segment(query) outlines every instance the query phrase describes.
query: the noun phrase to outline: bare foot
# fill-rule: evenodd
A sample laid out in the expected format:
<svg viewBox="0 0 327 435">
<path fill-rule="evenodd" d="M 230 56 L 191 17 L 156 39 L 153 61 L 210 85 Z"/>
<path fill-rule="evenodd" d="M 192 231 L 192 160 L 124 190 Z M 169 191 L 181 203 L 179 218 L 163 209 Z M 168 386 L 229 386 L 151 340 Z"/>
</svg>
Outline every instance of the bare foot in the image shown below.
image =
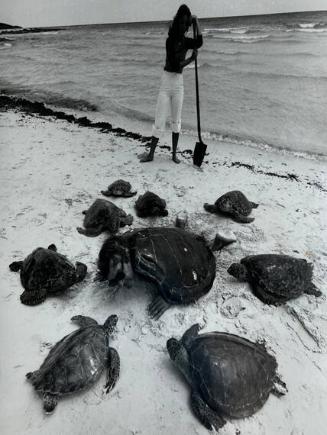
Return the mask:
<svg viewBox="0 0 327 435">
<path fill-rule="evenodd" d="M 172 159 L 175 163 L 179 164 L 180 162 L 180 160 L 175 156 L 173 156 Z"/>
</svg>

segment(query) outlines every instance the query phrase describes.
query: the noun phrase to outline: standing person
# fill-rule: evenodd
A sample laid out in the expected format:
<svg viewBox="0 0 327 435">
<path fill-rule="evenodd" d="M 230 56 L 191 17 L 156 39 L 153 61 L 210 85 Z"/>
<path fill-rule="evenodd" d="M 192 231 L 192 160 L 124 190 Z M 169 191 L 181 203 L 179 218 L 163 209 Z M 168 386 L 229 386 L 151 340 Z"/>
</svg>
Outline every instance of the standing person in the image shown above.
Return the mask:
<svg viewBox="0 0 327 435">
<path fill-rule="evenodd" d="M 172 147 L 172 158 L 175 163 L 181 163 L 176 155 L 179 136 L 181 128 L 181 116 L 184 92 L 182 71 L 184 67 L 194 61 L 197 55 L 197 49 L 201 47 L 203 43 L 203 39 L 197 17 L 191 14 L 190 9 L 184 4 L 179 7 L 168 32 L 168 37 L 166 41 L 166 60 L 156 107 L 155 120 L 153 127 L 149 153 L 140 159 L 141 162 L 148 162 L 153 160 L 155 149 L 158 143 L 160 134 L 164 131 L 169 108 L 171 113 Z M 197 38 L 195 39 L 184 36 L 193 22 L 197 29 Z M 186 59 L 186 54 L 189 49 L 193 50 L 191 56 Z"/>
</svg>

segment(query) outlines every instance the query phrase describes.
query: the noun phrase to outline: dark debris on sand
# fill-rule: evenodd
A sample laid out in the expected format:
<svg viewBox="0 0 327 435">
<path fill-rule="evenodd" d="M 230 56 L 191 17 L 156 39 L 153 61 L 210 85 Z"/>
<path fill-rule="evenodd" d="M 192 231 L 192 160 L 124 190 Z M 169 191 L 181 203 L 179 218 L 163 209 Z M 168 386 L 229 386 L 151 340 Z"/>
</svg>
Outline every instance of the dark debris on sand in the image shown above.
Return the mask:
<svg viewBox="0 0 327 435">
<path fill-rule="evenodd" d="M 0 111 L 9 110 L 19 110 L 27 114 L 36 114 L 40 116 L 49 116 L 56 119 L 65 120 L 70 123 L 76 124 L 82 127 L 94 128 L 99 130 L 102 133 L 111 133 L 121 137 L 127 137 L 141 142 L 146 146 L 150 144 L 151 136 L 145 136 L 139 133 L 131 132 L 119 127 L 113 127 L 111 123 L 107 122 L 93 122 L 85 116 L 78 118 L 71 114 L 60 111 L 53 110 L 41 102 L 33 102 L 23 98 L 12 97 L 1 93 L 0 98 Z M 283 174 L 256 169 L 254 165 L 252 165 L 236 161 L 229 164 L 226 162 L 210 162 L 212 166 L 242 167 L 247 169 L 254 173 L 259 174 L 286 179 L 292 181 L 301 182 L 299 176 L 291 173 Z M 327 192 L 327 189 L 322 186 L 319 182 L 313 181 L 306 181 L 307 185 L 318 189 L 323 192 Z M 192 158 L 193 151 L 190 148 L 179 152 L 184 158 L 188 159 Z M 160 145 L 160 149 L 171 149 L 168 145 Z M 204 164 L 210 163 L 205 160 Z"/>
</svg>

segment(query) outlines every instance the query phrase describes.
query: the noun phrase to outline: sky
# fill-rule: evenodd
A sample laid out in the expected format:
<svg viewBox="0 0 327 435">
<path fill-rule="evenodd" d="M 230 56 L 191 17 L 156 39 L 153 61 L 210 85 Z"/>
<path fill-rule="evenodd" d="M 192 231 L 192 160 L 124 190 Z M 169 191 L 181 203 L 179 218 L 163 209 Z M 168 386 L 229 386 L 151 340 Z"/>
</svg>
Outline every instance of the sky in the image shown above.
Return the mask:
<svg viewBox="0 0 327 435">
<path fill-rule="evenodd" d="M 26 27 L 61 26 L 67 25 L 145 21 L 163 21 L 170 20 L 176 12 L 179 6 L 184 1 L 168 0 L 0 0 L 0 22 Z M 286 12 L 318 10 L 327 10 L 327 0 L 184 0 L 192 12 L 200 18 L 211 17 L 263 14 Z"/>
</svg>

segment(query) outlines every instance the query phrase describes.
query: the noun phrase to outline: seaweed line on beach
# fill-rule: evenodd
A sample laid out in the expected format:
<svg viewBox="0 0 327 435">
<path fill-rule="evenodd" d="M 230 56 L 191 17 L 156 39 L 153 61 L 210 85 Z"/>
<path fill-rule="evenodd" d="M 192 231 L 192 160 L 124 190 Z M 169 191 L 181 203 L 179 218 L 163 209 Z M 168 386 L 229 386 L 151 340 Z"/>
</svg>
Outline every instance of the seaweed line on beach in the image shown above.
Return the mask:
<svg viewBox="0 0 327 435">
<path fill-rule="evenodd" d="M 245 164 L 238 161 L 230 163 L 229 165 L 226 161 L 222 163 L 218 162 L 212 162 L 213 166 L 217 166 L 217 165 L 221 166 L 234 167 L 242 167 L 251 171 L 256 174 L 261 174 L 269 176 L 274 177 L 280 178 L 292 181 L 302 182 L 298 175 L 291 173 L 284 174 L 280 174 L 275 172 L 268 171 L 264 171 L 260 169 L 256 169 L 254 165 Z M 306 184 L 316 188 L 323 192 L 327 192 L 327 189 L 322 186 L 319 182 L 315 181 L 307 181 Z"/>
<path fill-rule="evenodd" d="M 119 127 L 113 127 L 111 123 L 107 122 L 93 122 L 85 116 L 78 118 L 71 114 L 60 111 L 53 110 L 41 102 L 33 102 L 24 98 L 17 98 L 2 94 L 0 96 L 0 110 L 18 110 L 30 115 L 36 114 L 40 116 L 50 116 L 61 120 L 65 120 L 71 123 L 76 124 L 82 127 L 94 128 L 98 129 L 103 133 L 111 133 L 117 136 L 130 138 L 142 142 L 146 146 L 151 140 L 151 136 L 145 136 L 139 133 L 132 132 Z M 216 161 L 211 163 L 212 166 L 242 167 L 256 174 L 260 174 L 284 179 L 292 181 L 302 182 L 297 174 L 290 173 L 284 174 L 256 169 L 254 165 L 251 165 L 237 161 L 229 163 Z M 318 189 L 323 192 L 327 192 L 327 189 L 322 186 L 318 181 L 306 181 L 307 185 Z M 185 158 L 192 158 L 193 151 L 190 148 L 179 152 Z M 166 149 L 170 150 L 170 147 L 166 145 L 160 145 L 160 149 Z M 208 159 L 203 163 L 209 164 Z M 206 152 L 206 157 L 210 154 Z"/>
</svg>

